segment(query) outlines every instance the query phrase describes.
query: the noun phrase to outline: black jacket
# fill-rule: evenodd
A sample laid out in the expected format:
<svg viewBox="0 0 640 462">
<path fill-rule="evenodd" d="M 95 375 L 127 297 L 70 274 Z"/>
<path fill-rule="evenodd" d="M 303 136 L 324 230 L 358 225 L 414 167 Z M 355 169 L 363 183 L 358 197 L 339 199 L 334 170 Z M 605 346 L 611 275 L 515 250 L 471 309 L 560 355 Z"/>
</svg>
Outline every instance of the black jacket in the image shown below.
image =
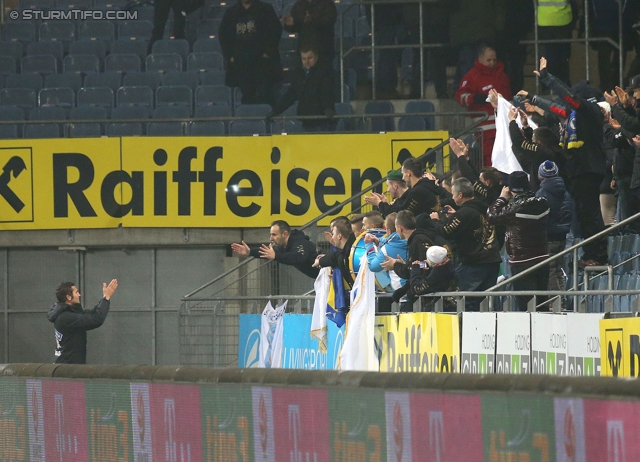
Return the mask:
<svg viewBox="0 0 640 462">
<path fill-rule="evenodd" d="M 473 185 L 475 197 L 483 200 L 487 206 L 499 197 L 502 187 L 501 185 L 489 187 L 480 181 L 478 173 L 473 168 L 465 157 L 458 157 L 457 162 L 458 168 L 462 177 L 468 179 Z"/>
<path fill-rule="evenodd" d="M 301 46 L 308 45 L 312 45 L 320 53 L 325 53 L 329 55 L 333 55 L 334 40 L 334 27 L 337 17 L 337 9 L 333 0 L 298 0 L 293 6 L 290 13 L 294 20 L 293 26 L 284 26 L 285 31 L 298 33 L 298 52 Z M 309 13 L 309 21 L 305 23 L 305 16 Z"/>
<path fill-rule="evenodd" d="M 282 69 L 278 47 L 282 31 L 282 26 L 272 6 L 259 0 L 254 0 L 250 7 L 245 9 L 240 1 L 227 8 L 220 24 L 218 33 L 220 44 L 226 65 L 226 86 L 237 86 L 247 80 L 246 74 L 256 75 L 274 82 L 281 80 L 282 76 Z"/>
<path fill-rule="evenodd" d="M 561 171 L 562 175 L 569 179 L 579 175 L 594 173 L 600 175 L 604 175 L 606 167 L 603 143 L 603 132 L 604 118 L 599 106 L 594 102 L 589 101 L 582 96 L 583 90 L 570 89 L 560 80 L 544 69 L 541 73 L 541 82 L 566 102 L 562 105 L 553 103 L 546 106 L 534 96 L 531 103 L 537 105 L 543 109 L 551 111 L 565 118 L 565 133 L 570 122 L 572 112 L 575 111 L 575 129 L 577 137 L 577 145 L 568 145 L 566 137 L 560 137 L 566 159 L 563 165 L 558 167 L 566 171 Z"/>
<path fill-rule="evenodd" d="M 318 277 L 319 269 L 312 267 L 318 253 L 314 244 L 310 241 L 309 237 L 299 230 L 292 230 L 285 248 L 278 247 L 274 247 L 275 255 L 275 261 L 287 265 L 291 265 L 304 274 L 314 279 Z M 260 258 L 259 247 L 250 247 L 250 255 L 256 258 Z"/>
<path fill-rule="evenodd" d="M 443 223 L 438 220 L 433 220 L 435 226 L 438 233 L 454 245 L 454 252 L 457 262 L 475 264 L 501 262 L 499 243 L 494 226 L 487 221 L 486 216 L 487 207 L 483 200 L 475 198 L 463 203 L 458 210 Z"/>
<path fill-rule="evenodd" d="M 526 192 L 518 195 L 510 201 L 500 196 L 488 209 L 488 219 L 491 224 L 503 224 L 507 227 L 506 240 L 506 250 L 510 257 L 510 264 L 515 265 L 532 264 L 537 263 L 548 257 L 548 245 L 547 234 L 549 207 L 547 200 L 543 197 L 535 197 L 532 192 Z"/>
<path fill-rule="evenodd" d="M 402 195 L 390 204 L 385 202 L 379 202 L 378 209 L 383 216 L 384 217 L 392 213 L 396 213 L 404 209 L 404 208 L 410 189 L 407 189 Z"/>
<path fill-rule="evenodd" d="M 440 187 L 437 186 L 434 181 L 430 180 L 427 178 L 421 178 L 413 187 L 409 188 L 405 201 L 402 208 L 398 210 L 407 210 L 412 212 L 414 216 L 416 216 L 422 213 L 428 213 L 439 210 L 439 199 Z"/>
<path fill-rule="evenodd" d="M 328 267 L 337 268 L 341 270 L 343 278 L 348 286 L 344 289 L 350 289 L 353 285 L 353 276 L 350 271 L 349 261 L 351 249 L 356 238 L 355 234 L 351 234 L 343 248 L 339 250 L 326 254 L 319 260 L 320 267 Z"/>
<path fill-rule="evenodd" d="M 100 327 L 104 322 L 109 311 L 110 306 L 110 302 L 103 298 L 99 302 L 92 310 L 83 310 L 81 304 L 71 305 L 61 303 L 57 303 L 51 306 L 48 313 L 48 320 L 54 324 L 55 332 L 57 343 L 56 354 L 57 358 L 56 363 L 80 364 L 86 364 L 86 346 L 87 336 L 86 331 Z"/>
<path fill-rule="evenodd" d="M 450 259 L 446 264 L 426 269 L 422 269 L 417 265 L 412 265 L 410 280 L 410 288 L 408 292 L 408 296 L 417 296 L 430 293 L 455 291 L 457 284 L 457 278 L 453 263 Z"/>
<path fill-rule="evenodd" d="M 515 120 L 510 122 L 509 127 L 510 136 L 512 141 L 512 149 L 522 169 L 529 174 L 531 190 L 535 191 L 539 188 L 540 182 L 538 178 L 538 169 L 541 163 L 547 160 L 555 162 L 562 173 L 566 170 L 563 167 L 564 158 L 562 155 L 563 150 L 559 147 L 550 148 L 540 144 L 536 144 L 532 142 L 532 137 L 533 131 L 530 127 L 524 128 L 524 135 L 521 131 Z M 499 193 L 493 200 L 490 204 L 499 197 Z"/>
<path fill-rule="evenodd" d="M 296 101 L 298 101 L 297 111 L 297 115 L 302 116 L 317 116 L 319 115 L 330 116 L 335 114 L 334 103 L 334 94 L 333 73 L 332 69 L 325 64 L 320 62 L 306 71 L 303 67 L 299 67 L 294 70 L 293 80 L 287 91 L 283 96 L 276 104 L 272 110 L 275 115 L 282 113 Z M 328 122 L 325 120 L 303 120 L 301 124 L 305 127 Z"/>
<path fill-rule="evenodd" d="M 409 280 L 411 275 L 411 267 L 413 261 L 422 261 L 426 260 L 426 256 L 427 248 L 435 244 L 433 235 L 421 229 L 416 229 L 411 235 L 407 241 L 409 253 L 409 261 L 404 263 L 400 262 L 396 262 L 393 269 L 400 278 Z"/>
<path fill-rule="evenodd" d="M 540 188 L 536 193 L 536 197 L 544 197 L 547 201 L 550 209 L 548 223 L 548 241 L 566 241 L 566 235 L 570 230 L 572 219 L 573 200 L 567 190 L 564 181 L 559 177 L 554 177 L 548 179 L 541 183 Z"/>
</svg>

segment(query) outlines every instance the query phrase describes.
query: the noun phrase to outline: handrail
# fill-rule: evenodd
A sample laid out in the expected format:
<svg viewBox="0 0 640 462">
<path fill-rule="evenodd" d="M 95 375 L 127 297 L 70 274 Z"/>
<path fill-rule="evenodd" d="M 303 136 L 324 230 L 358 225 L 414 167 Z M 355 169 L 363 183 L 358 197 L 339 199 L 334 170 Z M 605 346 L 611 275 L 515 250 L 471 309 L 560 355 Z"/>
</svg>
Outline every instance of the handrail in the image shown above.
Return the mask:
<svg viewBox="0 0 640 462">
<path fill-rule="evenodd" d="M 316 218 L 300 227 L 299 229 L 303 230 L 308 228 L 322 219 L 332 214 L 336 211 L 341 209 L 357 198 L 377 187 L 381 185 L 386 181 L 386 176 L 384 178 L 374 183 L 360 192 L 353 195 L 344 201 L 334 206 Z M 249 257 L 218 276 L 189 293 L 183 297 L 183 301 L 190 298 L 195 294 L 217 282 L 252 261 L 255 257 Z M 478 119 L 474 120 L 470 126 L 465 128 L 454 137 L 457 138 L 473 130 L 487 120 L 489 116 L 487 113 L 480 111 L 472 112 L 464 112 L 465 115 L 479 115 Z M 417 159 L 422 159 L 429 155 L 432 151 L 436 151 L 449 144 L 449 140 L 445 140 L 433 148 L 430 148 Z"/>
</svg>

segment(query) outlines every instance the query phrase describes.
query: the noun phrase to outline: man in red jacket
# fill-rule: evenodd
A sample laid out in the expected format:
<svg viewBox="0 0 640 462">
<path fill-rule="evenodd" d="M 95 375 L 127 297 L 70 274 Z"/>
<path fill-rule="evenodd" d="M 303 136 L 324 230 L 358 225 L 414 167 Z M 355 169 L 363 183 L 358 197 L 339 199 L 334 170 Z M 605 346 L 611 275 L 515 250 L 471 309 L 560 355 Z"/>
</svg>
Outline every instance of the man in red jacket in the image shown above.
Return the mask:
<svg viewBox="0 0 640 462">
<path fill-rule="evenodd" d="M 483 111 L 491 116 L 479 128 L 483 133 L 483 148 L 484 166 L 490 166 L 493 146 L 496 134 L 495 125 L 495 117 L 493 108 L 487 99 L 490 90 L 494 89 L 506 99 L 511 100 L 510 80 L 504 72 L 504 64 L 497 61 L 495 49 L 485 45 L 479 48 L 478 58 L 475 62 L 474 67 L 464 76 L 456 93 L 456 99 L 462 106 L 467 107 L 471 111 Z"/>
</svg>

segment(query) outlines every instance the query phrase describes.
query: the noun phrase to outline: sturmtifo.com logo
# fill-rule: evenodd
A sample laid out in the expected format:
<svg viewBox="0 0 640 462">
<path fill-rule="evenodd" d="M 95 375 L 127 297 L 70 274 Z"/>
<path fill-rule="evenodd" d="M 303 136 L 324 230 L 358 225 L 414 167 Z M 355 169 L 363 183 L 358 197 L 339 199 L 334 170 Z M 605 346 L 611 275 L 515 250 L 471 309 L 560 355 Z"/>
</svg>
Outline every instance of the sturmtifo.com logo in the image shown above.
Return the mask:
<svg viewBox="0 0 640 462">
<path fill-rule="evenodd" d="M 25 9 L 20 11 L 16 10 L 11 11 L 8 16 L 12 20 L 44 20 L 48 21 L 53 20 L 82 20 L 138 20 L 138 11 L 132 11 L 120 10 L 116 11 L 88 10 L 73 9 L 69 10 L 47 10 Z"/>
</svg>

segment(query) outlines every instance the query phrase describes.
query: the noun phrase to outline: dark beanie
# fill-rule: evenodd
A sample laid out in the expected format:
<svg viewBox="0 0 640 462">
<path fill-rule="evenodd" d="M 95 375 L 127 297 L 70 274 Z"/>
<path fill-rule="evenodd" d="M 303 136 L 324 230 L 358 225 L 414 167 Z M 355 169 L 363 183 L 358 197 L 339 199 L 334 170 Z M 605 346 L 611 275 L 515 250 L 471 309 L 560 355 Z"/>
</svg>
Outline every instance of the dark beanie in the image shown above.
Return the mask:
<svg viewBox="0 0 640 462">
<path fill-rule="evenodd" d="M 514 171 L 509 175 L 508 184 L 510 191 L 516 193 L 521 193 L 529 190 L 529 181 L 528 176 L 525 172 L 521 171 Z"/>
<path fill-rule="evenodd" d="M 540 164 L 538 171 L 538 177 L 541 181 L 550 178 L 558 176 L 558 168 L 556 164 L 549 160 L 547 160 Z"/>
</svg>

